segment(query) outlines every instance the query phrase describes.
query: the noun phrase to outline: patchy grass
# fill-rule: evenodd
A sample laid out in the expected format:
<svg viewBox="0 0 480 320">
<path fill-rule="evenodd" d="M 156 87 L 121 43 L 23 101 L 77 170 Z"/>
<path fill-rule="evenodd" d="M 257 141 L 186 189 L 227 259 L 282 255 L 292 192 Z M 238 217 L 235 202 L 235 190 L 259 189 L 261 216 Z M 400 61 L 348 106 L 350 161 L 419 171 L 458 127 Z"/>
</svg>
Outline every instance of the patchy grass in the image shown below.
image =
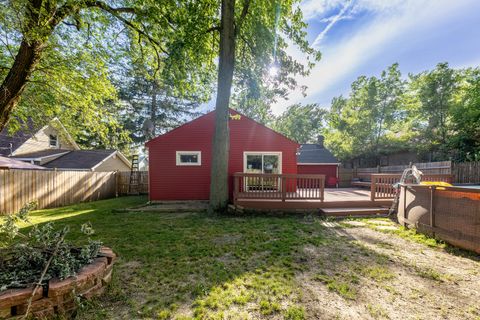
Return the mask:
<svg viewBox="0 0 480 320">
<path fill-rule="evenodd" d="M 139 205 L 147 200 L 143 197 L 126 197 L 34 212 L 32 218 L 33 223 L 57 222 L 58 226 L 67 225 L 71 228 L 70 239 L 79 242 L 84 241 L 79 229 L 80 224 L 90 221 L 96 231 L 95 237 L 114 249 L 119 255 L 112 282 L 104 296 L 86 304 L 79 314 L 79 319 L 258 319 L 373 318 L 377 319 L 394 318 L 399 319 L 418 314 L 419 318 L 435 318 L 441 307 L 446 305 L 447 318 L 477 319 L 479 311 L 476 303 L 480 297 L 475 289 L 480 280 L 479 265 L 474 259 L 450 255 L 437 243 L 402 229 L 385 231 L 376 228 L 390 221 L 383 219 L 359 219 L 365 227 L 348 225 L 341 221 L 327 224 L 317 217 L 297 215 L 276 216 L 211 216 L 205 213 L 122 212 L 115 210 Z M 469 278 L 454 284 L 449 276 L 453 272 L 456 279 Z M 395 308 L 399 300 L 404 307 Z M 470 296 L 462 297 L 463 292 L 468 292 Z M 457 296 L 448 297 L 447 292 Z M 459 265 L 458 271 L 452 267 Z"/>
</svg>

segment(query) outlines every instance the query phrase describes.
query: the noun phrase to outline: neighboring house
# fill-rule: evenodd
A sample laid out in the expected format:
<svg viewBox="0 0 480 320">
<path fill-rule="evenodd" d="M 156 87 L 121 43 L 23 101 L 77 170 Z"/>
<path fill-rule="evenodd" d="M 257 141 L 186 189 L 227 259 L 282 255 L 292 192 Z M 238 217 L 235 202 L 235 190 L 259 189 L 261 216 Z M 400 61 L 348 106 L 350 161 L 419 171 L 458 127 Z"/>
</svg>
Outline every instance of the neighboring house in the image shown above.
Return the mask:
<svg viewBox="0 0 480 320">
<path fill-rule="evenodd" d="M 54 168 L 68 170 L 80 170 L 103 171 L 131 171 L 131 164 L 122 153 L 116 150 L 74 150 L 76 151 L 71 151 L 45 164 L 44 167 L 49 168 Z"/>
<path fill-rule="evenodd" d="M 38 165 L 41 165 L 71 150 L 79 150 L 79 147 L 58 119 L 54 118 L 49 124 L 37 129 L 29 122 L 21 129 L 10 135 L 7 128 L 0 132 L 0 156 L 14 157 L 20 160 L 31 162 Z"/>
<path fill-rule="evenodd" d="M 340 164 L 338 160 L 324 145 L 324 137 L 319 135 L 317 143 L 313 144 L 302 144 L 297 157 L 297 168 L 298 174 L 322 174 L 326 176 L 325 183 L 327 187 L 334 187 L 338 186 L 338 168 Z"/>
<path fill-rule="evenodd" d="M 0 156 L 0 169 L 28 169 L 39 170 L 43 170 L 46 168 L 21 161 L 10 158 Z"/>
<path fill-rule="evenodd" d="M 149 151 L 149 194 L 150 200 L 204 200 L 209 199 L 212 147 L 212 143 L 214 132 L 215 112 L 211 112 L 145 143 Z M 229 167 L 229 179 L 230 195 L 232 194 L 233 184 L 232 175 L 237 172 L 258 173 L 274 173 L 297 174 L 297 163 L 296 154 L 300 145 L 294 141 L 231 109 L 229 126 L 230 134 Z"/>
<path fill-rule="evenodd" d="M 81 150 L 65 128 L 59 120 L 55 118 L 48 124 L 36 130 L 32 124 L 25 125 L 24 128 L 10 135 L 7 128 L 0 132 L 0 156 L 4 156 L 17 160 L 49 168 L 54 168 L 64 170 L 121 171 L 130 171 L 130 163 L 121 152 L 114 150 Z"/>
</svg>

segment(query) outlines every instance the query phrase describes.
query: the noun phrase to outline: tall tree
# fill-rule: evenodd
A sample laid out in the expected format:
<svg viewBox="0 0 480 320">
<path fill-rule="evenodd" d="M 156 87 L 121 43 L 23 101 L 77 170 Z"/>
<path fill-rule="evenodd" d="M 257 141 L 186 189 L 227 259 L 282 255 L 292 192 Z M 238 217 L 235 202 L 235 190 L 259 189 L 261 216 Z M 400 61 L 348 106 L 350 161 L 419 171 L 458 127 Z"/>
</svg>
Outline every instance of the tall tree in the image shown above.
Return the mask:
<svg viewBox="0 0 480 320">
<path fill-rule="evenodd" d="M 411 76 L 410 89 L 416 99 L 413 105 L 420 116 L 419 119 L 421 121 L 419 125 L 425 139 L 425 143 L 429 145 L 429 151 L 438 153 L 439 160 L 447 157 L 447 150 L 448 134 L 451 117 L 451 111 L 454 105 L 454 93 L 456 92 L 458 84 L 458 73 L 449 67 L 447 63 L 439 63 L 434 70 L 423 72 L 419 74 Z"/>
<path fill-rule="evenodd" d="M 165 47 L 165 42 L 172 37 L 172 27 L 167 12 L 176 12 L 181 11 L 176 2 L 167 0 L 161 2 L 155 1 L 116 1 L 117 6 L 111 5 L 112 1 L 92 0 L 3 0 L 0 9 L 0 25 L 5 34 L 6 45 L 2 48 L 8 51 L 11 56 L 1 68 L 5 71 L 0 86 L 0 131 L 5 126 L 33 74 L 38 71 L 38 66 L 51 44 L 56 42 L 62 44 L 56 50 L 66 50 L 73 41 L 64 41 L 60 33 L 65 26 L 72 26 L 80 33 L 84 33 L 88 36 L 101 37 L 106 47 L 110 40 L 118 36 L 118 30 L 126 28 L 137 38 L 138 43 L 147 45 L 155 51 L 158 60 L 169 54 Z M 102 34 L 90 35 L 91 26 L 95 27 L 101 25 L 105 28 Z M 192 12 L 182 12 L 184 16 Z"/>
<path fill-rule="evenodd" d="M 403 115 L 400 104 L 405 85 L 398 68 L 398 64 L 394 64 L 382 72 L 380 78 L 360 76 L 351 86 L 351 90 L 348 100 L 341 97 L 332 100 L 331 112 L 328 117 L 328 130 L 326 130 L 326 142 L 335 152 L 342 159 L 354 158 L 361 155 L 373 156 L 392 148 L 389 136 L 395 133 L 396 124 L 402 119 Z"/>
<path fill-rule="evenodd" d="M 480 161 L 480 67 L 463 70 L 459 75 L 459 82 L 458 89 L 455 94 L 455 102 L 452 109 L 451 126 L 451 134 L 449 134 L 449 148 L 454 159 L 458 161 Z"/>
<path fill-rule="evenodd" d="M 229 134 L 228 127 L 229 111 L 232 83 L 238 84 L 233 88 L 238 92 L 249 89 L 249 80 L 256 79 L 256 82 L 268 73 L 268 68 L 280 63 L 275 57 L 282 57 L 278 79 L 288 79 L 288 81 L 277 80 L 279 91 L 283 88 L 296 88 L 296 83 L 290 75 L 302 73 L 306 75 L 320 57 L 319 53 L 310 47 L 306 39 L 305 24 L 302 18 L 302 12 L 295 6 L 296 0 L 278 2 L 270 1 L 256 1 L 244 0 L 237 6 L 235 0 L 221 0 L 219 39 L 219 58 L 217 94 L 215 107 L 216 113 L 215 131 L 213 140 L 210 197 L 210 210 L 220 212 L 226 210 L 228 199 L 228 166 Z M 287 38 L 307 55 L 307 63 L 299 63 L 285 53 L 286 43 Z M 255 71 L 248 76 L 248 68 Z M 278 25 L 278 34 L 275 33 Z"/>
</svg>

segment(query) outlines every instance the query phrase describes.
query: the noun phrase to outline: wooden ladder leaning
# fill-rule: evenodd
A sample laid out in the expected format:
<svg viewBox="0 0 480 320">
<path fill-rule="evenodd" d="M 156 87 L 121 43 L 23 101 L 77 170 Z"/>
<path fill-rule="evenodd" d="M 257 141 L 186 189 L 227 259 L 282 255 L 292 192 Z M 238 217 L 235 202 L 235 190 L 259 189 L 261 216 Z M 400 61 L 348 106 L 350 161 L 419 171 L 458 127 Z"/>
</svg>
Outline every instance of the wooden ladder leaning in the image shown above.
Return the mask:
<svg viewBox="0 0 480 320">
<path fill-rule="evenodd" d="M 138 195 L 139 193 L 139 162 L 138 155 L 133 155 L 132 158 L 132 163 L 130 177 L 128 194 L 131 195 Z"/>
</svg>

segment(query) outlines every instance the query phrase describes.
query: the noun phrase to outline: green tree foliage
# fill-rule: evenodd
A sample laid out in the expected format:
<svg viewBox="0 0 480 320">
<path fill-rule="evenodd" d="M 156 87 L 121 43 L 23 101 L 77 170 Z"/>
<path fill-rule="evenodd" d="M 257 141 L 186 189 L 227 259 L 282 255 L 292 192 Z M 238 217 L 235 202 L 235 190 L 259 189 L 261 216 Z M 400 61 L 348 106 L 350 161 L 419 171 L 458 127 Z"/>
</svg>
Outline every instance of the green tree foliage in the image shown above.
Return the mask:
<svg viewBox="0 0 480 320">
<path fill-rule="evenodd" d="M 399 151 L 411 150 L 428 160 L 447 160 L 451 158 L 459 161 L 479 158 L 480 115 L 479 80 L 480 68 L 457 70 L 450 68 L 447 63 L 440 63 L 432 70 L 409 76 L 405 82 L 402 78 L 396 63 L 383 72 L 379 78 L 361 76 L 352 85 L 349 98 L 338 97 L 333 99 L 330 111 L 327 116 L 326 143 L 339 158 L 346 160 L 359 157 L 376 158 L 381 155 Z"/>
<path fill-rule="evenodd" d="M 440 158 L 445 158 L 448 153 L 447 137 L 450 127 L 452 110 L 455 103 L 454 96 L 459 83 L 458 72 L 450 68 L 447 63 L 440 63 L 434 70 L 410 76 L 410 90 L 414 97 L 412 106 L 415 108 L 414 113 L 419 121 L 417 128 L 422 139 L 423 145 L 427 151 L 434 152 L 438 152 Z"/>
<path fill-rule="evenodd" d="M 311 143 L 316 141 L 319 134 L 321 134 L 324 128 L 323 125 L 324 118 L 327 113 L 325 109 L 320 108 L 317 104 L 309 104 L 303 105 L 299 104 L 295 104 L 288 107 L 286 111 L 276 118 L 273 127 L 273 129 L 298 142 L 299 143 Z"/>
<path fill-rule="evenodd" d="M 147 79 L 160 79 L 161 88 L 168 88 L 174 97 L 183 97 L 184 93 L 196 92 L 196 96 L 205 95 L 211 88 L 215 66 L 213 52 L 216 42 L 209 29 L 217 14 L 215 1 L 178 2 L 169 0 L 155 1 L 42 0 L 2 0 L 0 8 L 0 70 L 1 91 L 9 93 L 0 97 L 0 130 L 10 120 L 13 111 L 14 119 L 32 118 L 36 122 L 44 122 L 57 115 L 83 145 L 108 147 L 128 142 L 129 138 L 119 121 L 119 116 L 125 113 L 124 104 L 119 103 L 115 85 L 116 72 L 126 64 L 135 61 L 137 67 L 140 63 L 152 73 Z"/>
<path fill-rule="evenodd" d="M 326 143 L 341 159 L 351 158 L 361 155 L 368 155 L 383 152 L 388 146 L 389 137 L 395 134 L 392 130 L 396 121 L 402 116 L 398 111 L 401 96 L 404 90 L 404 83 L 401 79 L 401 75 L 396 63 L 381 73 L 381 78 L 360 76 L 352 85 L 349 99 L 341 97 L 333 99 L 330 113 L 328 117 L 328 128 L 326 132 Z"/>
<path fill-rule="evenodd" d="M 451 134 L 449 137 L 449 144 L 450 150 L 453 150 L 453 157 L 457 160 L 480 161 L 480 68 L 464 70 L 461 75 L 457 91 L 455 95 L 455 103 L 451 111 Z"/>
</svg>

